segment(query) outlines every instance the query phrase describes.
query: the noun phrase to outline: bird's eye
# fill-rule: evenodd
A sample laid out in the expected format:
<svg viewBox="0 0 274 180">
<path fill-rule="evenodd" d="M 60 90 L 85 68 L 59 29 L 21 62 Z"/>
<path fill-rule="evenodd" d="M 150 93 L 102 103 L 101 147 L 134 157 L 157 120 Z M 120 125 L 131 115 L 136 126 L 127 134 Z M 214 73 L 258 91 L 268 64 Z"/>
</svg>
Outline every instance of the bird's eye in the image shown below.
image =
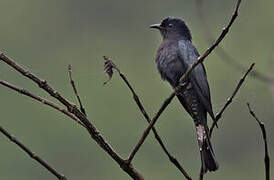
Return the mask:
<svg viewBox="0 0 274 180">
<path fill-rule="evenodd" d="M 168 24 L 168 27 L 171 28 L 173 27 L 173 24 Z"/>
</svg>

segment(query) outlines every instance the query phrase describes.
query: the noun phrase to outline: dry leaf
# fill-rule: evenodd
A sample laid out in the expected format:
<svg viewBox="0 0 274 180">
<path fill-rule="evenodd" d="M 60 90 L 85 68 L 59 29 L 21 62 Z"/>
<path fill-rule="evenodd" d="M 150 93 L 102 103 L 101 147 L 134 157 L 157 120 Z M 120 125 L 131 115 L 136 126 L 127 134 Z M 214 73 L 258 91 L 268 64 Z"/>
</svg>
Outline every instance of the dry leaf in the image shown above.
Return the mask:
<svg viewBox="0 0 274 180">
<path fill-rule="evenodd" d="M 103 57 L 105 61 L 104 66 L 104 72 L 108 75 L 109 79 L 103 83 L 103 85 L 107 84 L 111 79 L 113 74 L 113 68 L 115 68 L 115 65 L 108 57 L 104 56 Z"/>
</svg>

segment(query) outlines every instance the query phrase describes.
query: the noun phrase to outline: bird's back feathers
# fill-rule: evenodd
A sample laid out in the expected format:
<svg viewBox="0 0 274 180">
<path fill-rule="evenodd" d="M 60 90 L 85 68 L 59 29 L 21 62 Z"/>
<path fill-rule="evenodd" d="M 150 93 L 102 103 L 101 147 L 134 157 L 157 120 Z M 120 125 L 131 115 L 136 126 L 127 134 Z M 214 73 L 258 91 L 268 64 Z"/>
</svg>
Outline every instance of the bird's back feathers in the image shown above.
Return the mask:
<svg viewBox="0 0 274 180">
<path fill-rule="evenodd" d="M 215 117 L 212 108 L 210 93 L 210 89 L 209 88 L 205 69 L 203 64 L 201 63 L 195 67 L 189 76 L 189 80 L 193 86 L 205 108 L 212 118 L 214 121 Z M 179 40 L 178 43 L 179 56 L 178 58 L 183 64 L 184 62 L 184 66 L 188 67 L 194 63 L 197 59 L 199 57 L 199 53 L 198 52 L 191 42 L 187 40 Z"/>
</svg>

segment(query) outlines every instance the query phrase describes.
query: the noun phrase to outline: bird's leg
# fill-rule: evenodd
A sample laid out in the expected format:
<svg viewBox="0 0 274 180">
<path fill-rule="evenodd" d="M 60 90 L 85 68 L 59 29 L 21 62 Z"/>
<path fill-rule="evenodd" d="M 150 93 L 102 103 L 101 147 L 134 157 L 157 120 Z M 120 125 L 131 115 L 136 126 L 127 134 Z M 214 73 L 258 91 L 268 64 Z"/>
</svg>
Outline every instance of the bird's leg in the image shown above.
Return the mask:
<svg viewBox="0 0 274 180">
<path fill-rule="evenodd" d="M 180 83 L 178 84 L 180 85 L 178 85 L 174 88 L 175 92 L 176 95 L 180 94 L 186 89 L 189 84 L 189 81 L 185 81 Z"/>
</svg>

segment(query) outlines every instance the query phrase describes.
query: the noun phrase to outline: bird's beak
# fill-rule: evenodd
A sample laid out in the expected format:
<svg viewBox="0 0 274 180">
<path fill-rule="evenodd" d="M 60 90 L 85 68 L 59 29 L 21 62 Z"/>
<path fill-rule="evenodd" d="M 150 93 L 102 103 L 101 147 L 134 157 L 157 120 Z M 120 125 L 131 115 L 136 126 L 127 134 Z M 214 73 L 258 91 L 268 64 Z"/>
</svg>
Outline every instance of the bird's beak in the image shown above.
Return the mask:
<svg viewBox="0 0 274 180">
<path fill-rule="evenodd" d="M 150 28 L 161 29 L 161 24 L 152 24 L 154 25 L 150 25 Z"/>
</svg>

